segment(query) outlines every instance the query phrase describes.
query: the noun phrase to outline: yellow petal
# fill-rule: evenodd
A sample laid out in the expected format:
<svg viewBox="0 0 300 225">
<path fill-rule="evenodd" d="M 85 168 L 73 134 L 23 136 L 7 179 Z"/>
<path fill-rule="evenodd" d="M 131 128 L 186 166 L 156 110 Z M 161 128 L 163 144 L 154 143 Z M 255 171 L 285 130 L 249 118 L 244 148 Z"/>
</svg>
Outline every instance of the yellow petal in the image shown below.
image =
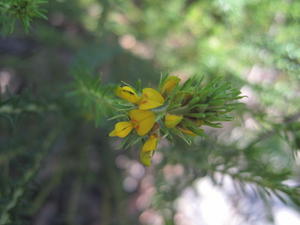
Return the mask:
<svg viewBox="0 0 300 225">
<path fill-rule="evenodd" d="M 133 124 L 130 122 L 127 121 L 123 122 L 119 122 L 115 124 L 115 128 L 114 130 L 110 132 L 109 136 L 117 136 L 123 138 L 127 136 L 131 131 L 133 128 Z"/>
<path fill-rule="evenodd" d="M 167 114 L 165 117 L 165 126 L 168 128 L 173 128 L 177 126 L 179 124 L 183 118 L 183 117 L 184 116 L 180 115 Z"/>
<path fill-rule="evenodd" d="M 142 136 L 148 133 L 152 128 L 155 122 L 155 115 L 153 112 L 145 110 L 134 109 L 129 112 L 129 116 L 133 125 L 136 130 L 138 134 L 138 135 Z"/>
<path fill-rule="evenodd" d="M 145 110 L 155 108 L 160 106 L 163 105 L 164 101 L 164 99 L 160 93 L 154 89 L 150 88 L 144 88 L 143 90 L 142 97 L 138 104 L 139 104 L 139 109 Z"/>
<path fill-rule="evenodd" d="M 133 103 L 137 103 L 140 99 L 140 98 L 132 88 L 128 86 L 124 86 L 122 87 L 118 87 L 116 90 L 116 95 L 121 98 L 128 101 L 129 102 Z"/>
<path fill-rule="evenodd" d="M 148 166 L 152 166 L 151 165 L 152 158 L 154 154 L 154 151 L 149 151 L 143 152 L 145 151 L 140 151 L 140 160 L 142 164 L 148 167 Z"/>
<path fill-rule="evenodd" d="M 183 133 L 193 136 L 197 136 L 195 133 L 188 129 L 179 127 L 177 128 Z"/>
<path fill-rule="evenodd" d="M 176 86 L 180 81 L 181 79 L 175 76 L 169 76 L 166 80 L 161 90 L 161 93 L 164 94 L 165 92 L 168 93 L 172 91 L 175 86 L 176 88 Z"/>
<path fill-rule="evenodd" d="M 158 138 L 156 134 L 151 135 L 148 139 L 147 139 L 142 148 L 142 151 L 145 152 L 156 150 L 157 145 L 158 141 Z"/>
</svg>

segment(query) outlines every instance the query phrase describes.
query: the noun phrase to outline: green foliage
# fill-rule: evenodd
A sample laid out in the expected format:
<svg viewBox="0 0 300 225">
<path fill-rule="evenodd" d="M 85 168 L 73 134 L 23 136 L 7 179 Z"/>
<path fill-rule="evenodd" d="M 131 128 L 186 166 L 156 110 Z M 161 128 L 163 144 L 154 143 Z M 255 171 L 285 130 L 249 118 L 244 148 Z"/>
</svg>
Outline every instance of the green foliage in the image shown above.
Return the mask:
<svg viewBox="0 0 300 225">
<path fill-rule="evenodd" d="M 123 103 L 115 104 L 115 111 L 120 113 L 110 119 L 117 119 L 121 122 L 116 123 L 112 136 L 117 136 L 125 139 L 122 148 L 127 148 L 141 141 L 145 142 L 139 156 L 144 165 L 149 166 L 153 155 L 160 137 L 167 138 L 172 142 L 177 137 L 181 138 L 189 144 L 192 142 L 190 136 L 205 136 L 204 130 L 202 129 L 202 125 L 217 128 L 222 127 L 220 122 L 225 121 L 229 121 L 234 118 L 228 115 L 229 112 L 236 110 L 240 103 L 234 101 L 243 98 L 238 89 L 233 88 L 220 77 L 218 77 L 210 81 L 202 82 L 205 77 L 192 76 L 179 85 L 180 77 L 166 75 L 161 77 L 158 90 L 151 88 L 138 88 L 139 92 L 136 93 L 134 87 L 125 83 L 125 86 L 119 87 L 115 90 L 117 96 L 126 101 Z M 107 104 L 106 108 L 113 106 L 102 99 L 103 105 Z M 147 133 L 141 134 L 138 129 L 143 130 L 147 129 Z M 130 132 L 134 127 L 137 132 Z M 129 130 L 129 133 L 123 133 L 124 130 Z M 141 118 L 146 112 L 148 116 Z M 150 148 L 147 142 L 152 143 Z M 143 149 L 147 145 L 148 150 Z M 148 142 L 151 140 L 156 140 L 153 142 Z M 152 115 L 153 119 L 149 119 Z M 97 83 L 93 82 L 92 83 L 97 85 Z"/>
<path fill-rule="evenodd" d="M 20 22 L 23 26 L 26 31 L 28 31 L 33 19 L 38 18 L 47 19 L 46 15 L 45 14 L 45 10 L 40 8 L 43 4 L 47 3 L 47 0 L 3 0 L 0 4 L 0 31 L 1 31 L 6 34 L 13 33 L 16 22 Z"/>
<path fill-rule="evenodd" d="M 17 181 L 12 180 L 14 177 L 13 173 L 16 171 L 11 171 L 7 162 L 20 159 L 20 157 L 26 149 L 22 148 L 18 151 L 14 151 L 15 155 L 9 156 L 6 152 L 6 157 L 4 152 L 0 152 L 2 160 L 0 164 L 4 172 L 1 182 L 3 184 L 3 188 L 1 190 L 2 199 L 2 203 L 0 206 L 0 225 L 10 224 L 14 224 L 14 219 L 10 217 L 14 215 L 13 211 L 20 206 L 28 194 L 28 185 L 34 178 L 36 176 L 47 153 L 58 133 L 53 133 L 47 137 L 41 146 L 34 146 L 40 148 L 40 151 L 33 154 L 32 153 L 27 156 L 34 157 L 30 161 L 31 167 L 26 169 L 26 170 L 20 179 L 20 176 Z M 4 183 L 6 177 L 8 183 Z M 13 189 L 7 189 L 10 185 Z"/>
<path fill-rule="evenodd" d="M 220 77 L 214 79 L 205 83 L 203 82 L 204 76 L 200 77 L 195 76 L 188 79 L 180 89 L 179 95 L 186 95 L 186 98 L 181 98 L 173 94 L 170 100 L 171 103 L 170 108 L 171 113 L 187 115 L 191 121 L 199 120 L 205 125 L 213 127 L 221 127 L 221 124 L 215 122 L 229 121 L 234 118 L 226 114 L 236 109 L 242 103 L 234 102 L 234 101 L 242 98 L 245 96 L 240 96 L 240 92 L 237 88 L 232 88 L 230 84 L 226 82 Z M 172 104 L 177 105 L 179 100 L 183 101 L 183 105 L 179 108 L 172 108 Z"/>
<path fill-rule="evenodd" d="M 78 103 L 78 109 L 82 111 L 86 119 L 94 121 L 97 127 L 102 122 L 103 124 L 103 119 L 106 118 L 115 113 L 114 110 L 116 110 L 117 101 L 114 96 L 114 91 L 115 85 L 103 85 L 100 80 L 99 77 L 93 76 L 92 77 L 90 73 L 83 71 L 78 70 L 73 73 L 75 81 L 73 87 L 74 91 L 71 91 L 68 95 L 70 98 Z"/>
</svg>

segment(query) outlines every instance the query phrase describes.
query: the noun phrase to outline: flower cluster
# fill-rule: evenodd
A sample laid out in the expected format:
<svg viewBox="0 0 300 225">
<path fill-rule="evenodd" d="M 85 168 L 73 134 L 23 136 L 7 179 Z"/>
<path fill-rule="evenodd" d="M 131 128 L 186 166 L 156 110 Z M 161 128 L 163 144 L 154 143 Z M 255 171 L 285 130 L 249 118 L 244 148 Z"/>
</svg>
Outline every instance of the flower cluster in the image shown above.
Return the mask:
<svg viewBox="0 0 300 225">
<path fill-rule="evenodd" d="M 184 82 L 180 83 L 181 79 L 175 76 L 166 76 L 160 80 L 159 89 L 147 88 L 143 88 L 140 95 L 133 87 L 128 85 L 116 87 L 116 96 L 130 103 L 123 114 L 127 121 L 121 121 L 116 123 L 113 131 L 109 132 L 109 136 L 114 137 L 127 138 L 131 135 L 130 142 L 135 143 L 140 140 L 144 143 L 140 152 L 140 161 L 146 166 L 150 166 L 153 155 L 157 147 L 158 142 L 163 136 L 171 140 L 174 135 L 182 138 L 190 144 L 190 137 L 199 135 L 203 136 L 204 132 L 201 126 L 205 125 L 215 127 L 220 127 L 220 123 L 215 123 L 215 121 L 227 121 L 233 119 L 225 114 L 232 110 L 237 103 L 232 103 L 231 101 L 238 99 L 240 92 L 230 87 L 225 83 L 217 79 L 210 82 L 201 87 L 202 79 L 193 77 Z"/>
</svg>

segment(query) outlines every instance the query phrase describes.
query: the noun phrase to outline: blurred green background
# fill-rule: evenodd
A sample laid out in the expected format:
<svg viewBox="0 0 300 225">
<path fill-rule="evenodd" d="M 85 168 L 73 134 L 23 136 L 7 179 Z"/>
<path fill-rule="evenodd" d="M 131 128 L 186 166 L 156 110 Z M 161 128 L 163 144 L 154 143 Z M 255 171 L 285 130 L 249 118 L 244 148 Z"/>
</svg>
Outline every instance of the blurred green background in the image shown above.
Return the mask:
<svg viewBox="0 0 300 225">
<path fill-rule="evenodd" d="M 295 0 L 174 0 L 168 1 L 146 0 L 50 0 L 38 8 L 44 10 L 47 19 L 33 19 L 27 33 L 18 21 L 13 33 L 4 33 L 5 23 L 1 23 L 3 32 L 0 37 L 0 224 L 71 225 L 110 225 L 143 224 L 160 225 L 209 224 L 200 214 L 192 219 L 181 210 L 180 199 L 187 190 L 197 191 L 199 179 L 207 179 L 222 190 L 227 197 L 227 202 L 243 220 L 238 222 L 231 221 L 225 224 L 279 224 L 275 213 L 279 205 L 299 213 L 300 199 L 299 147 L 300 142 L 300 2 Z M 144 168 L 138 161 L 138 146 L 127 150 L 117 149 L 118 141 L 107 136 L 114 124 L 106 119 L 111 111 L 109 104 L 113 100 L 110 85 L 124 81 L 135 85 L 140 78 L 144 86 L 156 86 L 161 73 L 169 73 L 185 78 L 191 75 L 205 75 L 209 80 L 219 75 L 243 91 L 245 107 L 235 112 L 235 121 L 224 123 L 223 129 L 205 129 L 209 137 L 196 139 L 192 146 L 186 146 L 182 143 L 162 143 L 155 156 L 152 168 Z M 229 191 L 224 178 L 233 183 L 234 189 Z M 211 209 L 217 216 L 220 212 L 217 207 Z M 8 18 L 6 14 L 1 14 L 2 21 Z"/>
</svg>

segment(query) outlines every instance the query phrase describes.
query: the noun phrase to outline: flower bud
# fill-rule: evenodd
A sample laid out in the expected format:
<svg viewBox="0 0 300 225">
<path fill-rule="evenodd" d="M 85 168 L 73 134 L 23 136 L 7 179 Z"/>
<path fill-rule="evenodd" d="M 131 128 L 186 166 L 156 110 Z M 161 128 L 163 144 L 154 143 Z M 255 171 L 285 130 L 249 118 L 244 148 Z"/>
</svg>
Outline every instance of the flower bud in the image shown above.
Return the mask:
<svg viewBox="0 0 300 225">
<path fill-rule="evenodd" d="M 181 79 L 175 76 L 169 76 L 166 80 L 161 90 L 161 92 L 162 94 L 171 92 L 174 88 L 179 83 Z"/>
<path fill-rule="evenodd" d="M 165 126 L 168 128 L 173 128 L 175 127 L 182 121 L 183 117 L 182 115 L 167 114 L 165 117 Z"/>
</svg>

